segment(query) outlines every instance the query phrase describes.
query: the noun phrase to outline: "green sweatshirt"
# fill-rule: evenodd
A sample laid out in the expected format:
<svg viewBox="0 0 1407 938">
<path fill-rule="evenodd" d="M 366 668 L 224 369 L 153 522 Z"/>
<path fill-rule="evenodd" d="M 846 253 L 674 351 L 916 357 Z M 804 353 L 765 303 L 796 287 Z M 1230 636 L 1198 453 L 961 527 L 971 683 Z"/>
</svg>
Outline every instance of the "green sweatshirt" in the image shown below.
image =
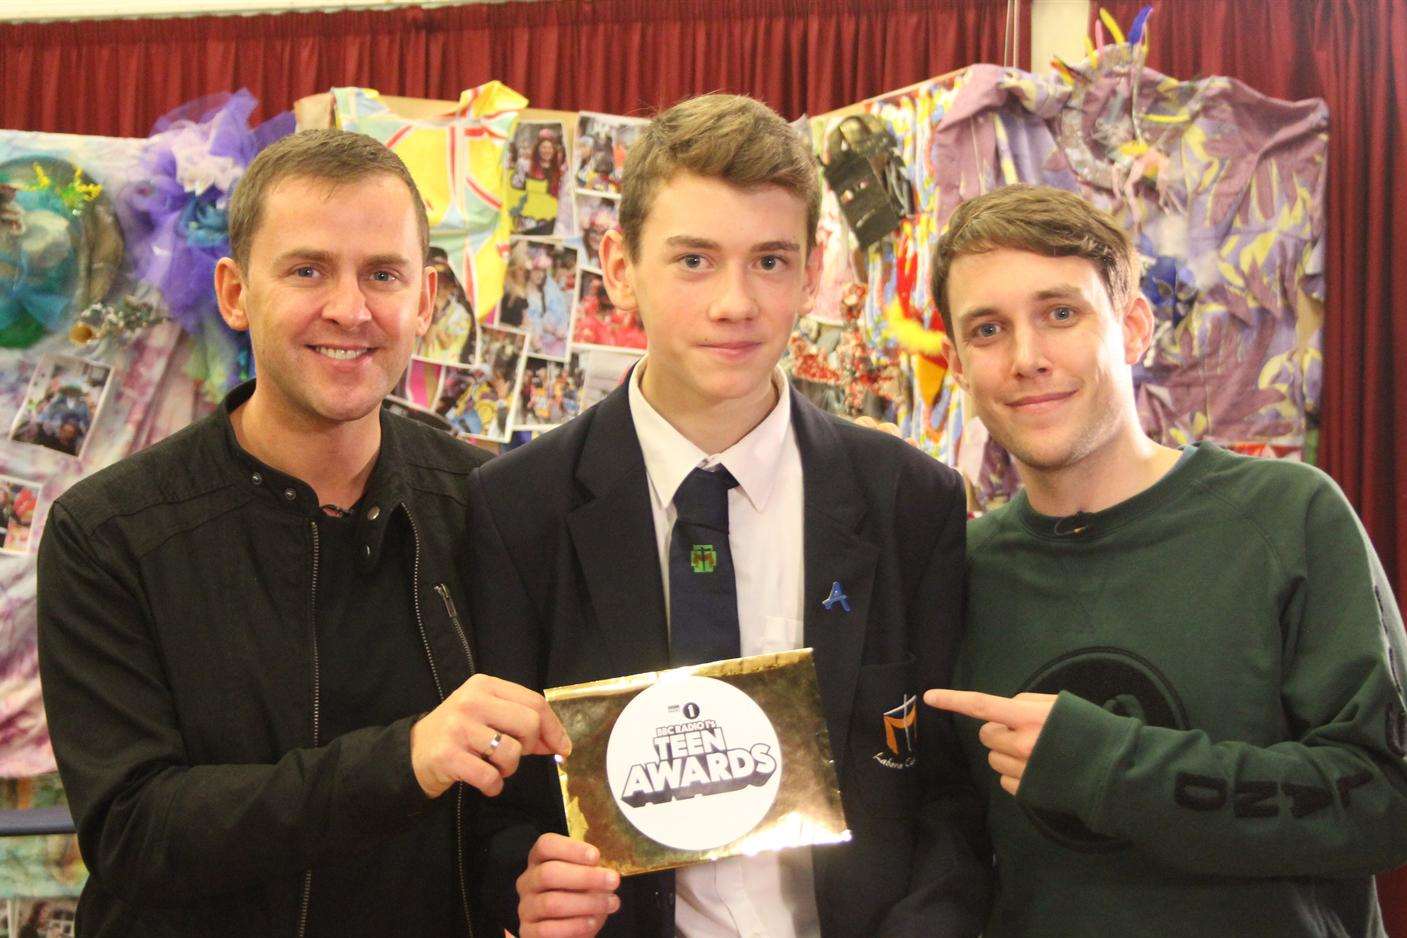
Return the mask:
<svg viewBox="0 0 1407 938">
<path fill-rule="evenodd" d="M 969 529 L 968 629 L 956 672 L 957 686 L 1010 696 L 1022 691 L 1060 693 L 1014 799 L 999 787 L 972 719 L 959 718 L 958 727 L 974 778 L 986 793 L 999 890 L 984 938 L 1110 936 L 1379 936 L 1383 931 L 1371 874 L 1407 862 L 1407 711 L 1403 696 L 1403 620 L 1366 535 L 1336 484 L 1311 466 L 1236 456 L 1209 444 L 1200 444 L 1155 486 L 1104 512 L 1059 519 L 1037 514 L 1021 493 L 1007 506 L 973 522 Z"/>
</svg>

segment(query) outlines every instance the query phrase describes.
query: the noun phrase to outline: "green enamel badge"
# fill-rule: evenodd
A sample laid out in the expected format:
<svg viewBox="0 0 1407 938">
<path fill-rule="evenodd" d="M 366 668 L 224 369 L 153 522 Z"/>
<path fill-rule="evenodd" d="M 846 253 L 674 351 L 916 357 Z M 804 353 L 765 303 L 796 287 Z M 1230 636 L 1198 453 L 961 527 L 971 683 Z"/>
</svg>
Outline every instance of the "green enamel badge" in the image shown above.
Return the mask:
<svg viewBox="0 0 1407 938">
<path fill-rule="evenodd" d="M 692 571 L 697 574 L 713 573 L 717 565 L 717 554 L 713 545 L 694 545 L 691 550 L 690 561 Z"/>
</svg>

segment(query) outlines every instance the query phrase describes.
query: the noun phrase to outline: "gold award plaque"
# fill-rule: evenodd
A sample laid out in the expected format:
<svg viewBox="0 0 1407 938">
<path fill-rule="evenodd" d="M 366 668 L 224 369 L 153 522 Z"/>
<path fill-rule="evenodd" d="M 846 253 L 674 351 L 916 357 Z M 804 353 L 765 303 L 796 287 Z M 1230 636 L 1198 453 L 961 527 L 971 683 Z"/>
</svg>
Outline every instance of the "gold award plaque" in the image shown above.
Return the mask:
<svg viewBox="0 0 1407 938">
<path fill-rule="evenodd" d="M 570 836 L 591 843 L 601 851 L 601 864 L 628 875 L 671 868 L 733 856 L 849 840 L 810 648 L 547 689 L 546 697 L 574 742 L 571 756 L 557 765 Z"/>
</svg>

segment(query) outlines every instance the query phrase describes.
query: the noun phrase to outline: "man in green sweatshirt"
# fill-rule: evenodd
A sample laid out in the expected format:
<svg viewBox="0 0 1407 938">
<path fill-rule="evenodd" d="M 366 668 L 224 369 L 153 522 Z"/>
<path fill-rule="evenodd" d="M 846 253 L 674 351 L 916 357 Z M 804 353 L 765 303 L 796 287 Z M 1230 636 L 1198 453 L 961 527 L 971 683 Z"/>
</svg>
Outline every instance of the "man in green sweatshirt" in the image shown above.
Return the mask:
<svg viewBox="0 0 1407 938">
<path fill-rule="evenodd" d="M 976 781 L 984 785 L 999 886 L 985 936 L 1380 936 L 1384 933 L 1371 875 L 1407 861 L 1407 713 L 1403 697 L 1404 631 L 1398 608 L 1365 533 L 1336 484 L 1311 466 L 1236 456 L 1207 442 L 1172 450 L 1147 438 L 1139 427 L 1131 371 L 1150 343 L 1154 317 L 1138 289 L 1131 244 L 1113 220 L 1070 192 L 1012 185 L 960 206 L 936 248 L 932 288 L 950 338 L 951 369 L 992 436 L 1012 453 L 1025 488 L 1011 502 L 969 525 L 967 634 L 952 689 L 930 690 L 925 702 L 954 712 Z"/>
</svg>

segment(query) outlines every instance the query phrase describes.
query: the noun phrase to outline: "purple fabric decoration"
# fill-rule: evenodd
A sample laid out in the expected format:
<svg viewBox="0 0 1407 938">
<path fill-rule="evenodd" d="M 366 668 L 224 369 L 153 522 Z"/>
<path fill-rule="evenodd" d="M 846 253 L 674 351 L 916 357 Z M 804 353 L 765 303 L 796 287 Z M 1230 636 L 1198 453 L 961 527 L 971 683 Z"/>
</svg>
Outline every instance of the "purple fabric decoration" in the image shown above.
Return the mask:
<svg viewBox="0 0 1407 938">
<path fill-rule="evenodd" d="M 173 110 L 157 121 L 143 159 L 144 181 L 129 189 L 123 196 L 137 223 L 128 244 L 137 277 L 160 291 L 170 315 L 186 332 L 201 337 L 211 320 L 220 319 L 212 288 L 214 266 L 229 251 L 226 212 L 229 193 L 249 162 L 266 145 L 294 130 L 292 113 L 284 113 L 251 130 L 247 120 L 258 103 L 247 90 L 204 97 Z"/>
</svg>

